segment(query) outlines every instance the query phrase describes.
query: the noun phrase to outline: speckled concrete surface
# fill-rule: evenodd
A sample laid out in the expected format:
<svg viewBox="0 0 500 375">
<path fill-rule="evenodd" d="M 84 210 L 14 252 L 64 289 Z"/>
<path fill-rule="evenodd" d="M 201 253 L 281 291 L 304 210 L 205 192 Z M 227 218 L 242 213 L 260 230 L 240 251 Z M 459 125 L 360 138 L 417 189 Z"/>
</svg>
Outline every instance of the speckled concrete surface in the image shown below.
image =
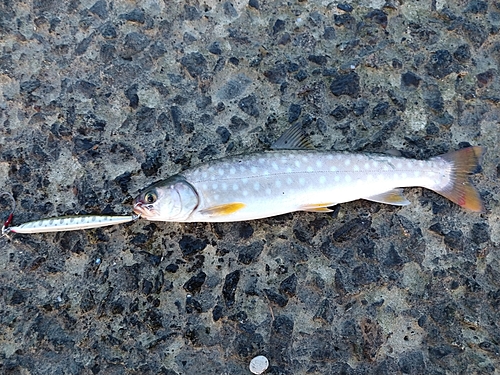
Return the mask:
<svg viewBox="0 0 500 375">
<path fill-rule="evenodd" d="M 130 213 L 133 195 L 154 181 L 201 162 L 231 154 L 265 149 L 291 124 L 301 122 L 317 148 L 373 152 L 399 148 L 408 157 L 425 158 L 470 144 L 488 147 L 481 171 L 472 177 L 487 206 L 486 214 L 469 213 L 431 192 L 416 188 L 405 190 L 413 205 L 401 208 L 361 201 L 338 206 L 332 214 L 297 213 L 253 222 L 229 224 L 179 224 L 139 222 L 107 229 L 40 235 L 18 235 L 0 240 L 0 373 L 11 374 L 249 374 L 249 360 L 260 353 L 270 359 L 268 374 L 499 374 L 500 334 L 500 292 L 498 174 L 498 130 L 500 94 L 500 3 L 493 1 L 360 1 L 356 2 L 235 0 L 231 1 L 23 1 L 5 1 L 0 4 L 0 189 L 13 192 L 18 203 L 16 223 L 70 213 Z M 9 214 L 8 200 L 1 198 L 0 211 L 3 219 Z"/>
</svg>

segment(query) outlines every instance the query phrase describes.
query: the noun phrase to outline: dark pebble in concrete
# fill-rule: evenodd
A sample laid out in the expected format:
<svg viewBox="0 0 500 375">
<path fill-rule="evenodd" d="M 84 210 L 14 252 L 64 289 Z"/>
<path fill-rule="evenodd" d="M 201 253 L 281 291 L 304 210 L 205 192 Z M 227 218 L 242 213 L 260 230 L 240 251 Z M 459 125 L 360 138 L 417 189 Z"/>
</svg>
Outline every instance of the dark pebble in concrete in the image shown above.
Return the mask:
<svg viewBox="0 0 500 375">
<path fill-rule="evenodd" d="M 346 74 L 336 76 L 330 85 L 330 89 L 332 93 L 336 96 L 347 95 L 356 98 L 359 93 L 360 88 L 359 75 L 355 72 L 351 72 Z"/>
</svg>

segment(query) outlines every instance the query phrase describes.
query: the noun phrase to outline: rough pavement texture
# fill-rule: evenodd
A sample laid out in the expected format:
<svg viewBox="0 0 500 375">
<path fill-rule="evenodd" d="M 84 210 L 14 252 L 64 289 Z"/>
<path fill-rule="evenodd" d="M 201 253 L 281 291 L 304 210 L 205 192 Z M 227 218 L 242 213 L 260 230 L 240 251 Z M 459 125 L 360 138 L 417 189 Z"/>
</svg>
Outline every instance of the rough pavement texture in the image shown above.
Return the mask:
<svg viewBox="0 0 500 375">
<path fill-rule="evenodd" d="M 265 149 L 291 124 L 301 122 L 317 148 L 369 152 L 399 149 L 407 157 L 426 158 L 470 144 L 488 146 L 482 169 L 473 178 L 488 208 L 485 214 L 470 213 L 431 192 L 417 188 L 404 191 L 413 204 L 401 208 L 361 201 L 340 205 L 333 214 L 296 213 L 258 221 L 229 224 L 187 224 L 138 222 L 106 229 L 39 235 L 18 235 L 0 240 L 0 373 L 11 374 L 249 374 L 248 365 L 252 357 L 262 354 L 270 360 L 269 374 L 499 374 L 500 332 L 499 190 L 497 182 L 500 171 L 498 125 L 500 114 L 500 4 L 495 1 L 348 1 L 342 2 L 249 0 L 237 1 L 32 1 L 5 1 L 0 4 L 0 190 L 13 192 L 18 203 L 15 223 L 71 213 L 130 213 L 132 196 L 150 183 L 201 162 L 231 154 Z M 8 216 L 9 202 L 0 198 L 1 218 Z"/>
</svg>

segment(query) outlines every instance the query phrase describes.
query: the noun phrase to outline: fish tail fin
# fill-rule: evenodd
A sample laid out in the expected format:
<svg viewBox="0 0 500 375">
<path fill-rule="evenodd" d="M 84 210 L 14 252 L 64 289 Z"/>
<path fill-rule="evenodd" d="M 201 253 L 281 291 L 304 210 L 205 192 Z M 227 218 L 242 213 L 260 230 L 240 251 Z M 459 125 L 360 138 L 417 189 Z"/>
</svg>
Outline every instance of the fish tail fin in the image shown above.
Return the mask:
<svg viewBox="0 0 500 375">
<path fill-rule="evenodd" d="M 465 148 L 438 156 L 438 157 L 447 161 L 452 166 L 450 182 L 444 188 L 435 190 L 436 192 L 457 204 L 472 211 L 479 212 L 484 212 L 484 207 L 482 201 L 478 192 L 469 180 L 469 174 L 473 173 L 479 166 L 481 158 L 485 151 L 483 147 L 476 146 Z"/>
</svg>

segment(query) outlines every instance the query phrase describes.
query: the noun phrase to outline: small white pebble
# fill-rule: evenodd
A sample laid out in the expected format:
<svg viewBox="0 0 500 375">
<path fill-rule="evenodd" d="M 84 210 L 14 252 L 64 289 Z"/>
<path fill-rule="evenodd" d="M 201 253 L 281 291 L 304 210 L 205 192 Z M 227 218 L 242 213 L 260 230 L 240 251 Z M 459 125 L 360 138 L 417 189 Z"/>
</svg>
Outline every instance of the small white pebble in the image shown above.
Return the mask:
<svg viewBox="0 0 500 375">
<path fill-rule="evenodd" d="M 254 374 L 261 374 L 266 371 L 269 365 L 269 361 L 268 360 L 265 356 L 260 355 L 258 356 L 253 358 L 250 363 L 249 367 L 250 371 Z"/>
</svg>

